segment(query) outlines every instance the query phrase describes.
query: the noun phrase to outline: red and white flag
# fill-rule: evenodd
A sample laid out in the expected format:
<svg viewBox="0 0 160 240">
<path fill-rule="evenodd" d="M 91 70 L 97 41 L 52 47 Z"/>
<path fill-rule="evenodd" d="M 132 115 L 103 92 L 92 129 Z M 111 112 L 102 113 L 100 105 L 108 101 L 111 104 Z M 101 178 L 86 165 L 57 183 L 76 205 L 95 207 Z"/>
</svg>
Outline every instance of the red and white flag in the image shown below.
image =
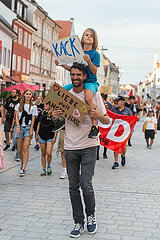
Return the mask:
<svg viewBox="0 0 160 240">
<path fill-rule="evenodd" d="M 136 116 L 131 116 L 121 115 L 114 113 L 107 109 L 107 113 L 110 119 L 110 123 L 107 125 L 103 124 L 99 122 L 100 138 L 100 144 L 108 148 L 113 151 L 118 153 L 121 154 L 129 138 L 138 119 L 138 117 Z"/>
</svg>

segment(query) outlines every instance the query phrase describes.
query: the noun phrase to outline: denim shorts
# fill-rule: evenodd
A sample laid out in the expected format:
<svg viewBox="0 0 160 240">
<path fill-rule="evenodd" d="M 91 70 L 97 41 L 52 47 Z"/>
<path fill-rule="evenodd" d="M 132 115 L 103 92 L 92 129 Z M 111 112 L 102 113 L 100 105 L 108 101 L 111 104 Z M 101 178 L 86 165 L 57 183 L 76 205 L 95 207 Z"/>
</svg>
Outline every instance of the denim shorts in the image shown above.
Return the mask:
<svg viewBox="0 0 160 240">
<path fill-rule="evenodd" d="M 47 142 L 52 142 L 52 139 L 44 140 L 39 136 L 38 142 L 40 143 L 47 144 Z"/>
<path fill-rule="evenodd" d="M 16 138 L 20 138 L 29 137 L 30 135 L 30 129 L 31 125 L 30 125 L 23 127 L 22 125 L 20 128 L 20 134 L 16 134 Z"/>
</svg>

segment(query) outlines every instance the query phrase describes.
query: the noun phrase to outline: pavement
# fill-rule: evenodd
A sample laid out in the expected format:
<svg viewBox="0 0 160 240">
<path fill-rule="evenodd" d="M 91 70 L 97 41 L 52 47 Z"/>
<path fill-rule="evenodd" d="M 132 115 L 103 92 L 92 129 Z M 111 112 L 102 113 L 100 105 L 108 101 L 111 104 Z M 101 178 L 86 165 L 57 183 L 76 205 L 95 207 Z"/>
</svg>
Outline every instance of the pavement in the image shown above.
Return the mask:
<svg viewBox="0 0 160 240">
<path fill-rule="evenodd" d="M 105 239 L 112 240 L 143 240 L 160 239 L 160 166 L 159 162 L 160 138 L 160 132 L 158 132 L 155 142 L 151 150 L 147 149 L 142 131 L 142 121 L 137 123 L 132 139 L 132 147 L 128 147 L 127 152 L 127 166 L 114 170 L 111 169 L 113 162 L 113 154 L 109 149 L 108 154 L 108 159 L 102 159 L 103 149 L 101 146 L 100 159 L 96 164 L 95 174 L 93 182 L 96 198 L 96 214 L 98 225 L 97 233 L 93 236 L 88 235 L 86 231 L 81 235 L 80 239 L 88 240 L 92 239 L 97 240 Z M 27 168 L 26 176 L 22 178 L 19 177 L 19 163 L 15 162 L 14 157 L 15 153 L 8 151 L 4 153 L 6 168 L 0 172 L 0 240 L 35 240 L 39 239 L 54 240 L 70 240 L 69 234 L 74 225 L 73 223 L 68 190 L 68 179 L 63 180 L 59 179 L 62 171 L 61 158 L 56 156 L 56 150 L 57 146 L 54 147 L 52 164 L 53 174 L 50 176 L 41 177 L 40 151 L 34 150 L 34 142 L 30 147 L 30 159 Z"/>
</svg>

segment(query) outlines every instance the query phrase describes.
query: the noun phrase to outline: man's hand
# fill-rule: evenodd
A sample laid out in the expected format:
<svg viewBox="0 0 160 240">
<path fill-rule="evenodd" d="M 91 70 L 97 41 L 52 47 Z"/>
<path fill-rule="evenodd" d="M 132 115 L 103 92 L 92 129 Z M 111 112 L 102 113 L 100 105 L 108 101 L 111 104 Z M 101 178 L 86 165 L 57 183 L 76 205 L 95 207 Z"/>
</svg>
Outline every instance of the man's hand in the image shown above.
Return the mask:
<svg viewBox="0 0 160 240">
<path fill-rule="evenodd" d="M 94 119 L 98 119 L 100 114 L 99 113 L 96 107 L 94 109 L 90 109 L 88 113 L 91 118 Z"/>
<path fill-rule="evenodd" d="M 58 60 L 55 60 L 55 65 L 58 66 L 59 66 L 59 64 Z"/>
<path fill-rule="evenodd" d="M 15 132 L 18 136 L 20 133 L 20 127 L 17 127 L 15 131 Z"/>
<path fill-rule="evenodd" d="M 57 119 L 62 116 L 62 112 L 63 114 L 62 110 L 56 110 L 52 112 L 52 119 L 53 121 Z"/>
</svg>

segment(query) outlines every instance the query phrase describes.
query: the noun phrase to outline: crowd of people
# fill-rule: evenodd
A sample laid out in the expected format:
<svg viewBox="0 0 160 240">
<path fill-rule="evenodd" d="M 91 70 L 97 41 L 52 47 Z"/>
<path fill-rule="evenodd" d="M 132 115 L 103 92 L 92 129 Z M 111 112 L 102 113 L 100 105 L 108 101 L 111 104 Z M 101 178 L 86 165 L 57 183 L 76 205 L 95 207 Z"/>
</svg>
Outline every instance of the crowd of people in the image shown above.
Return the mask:
<svg viewBox="0 0 160 240">
<path fill-rule="evenodd" d="M 82 101 L 88 103 L 90 110 L 79 127 L 75 126 L 67 120 L 64 120 L 62 116 L 62 110 L 58 110 L 52 111 L 48 104 L 42 104 L 42 99 L 39 95 L 34 103 L 33 94 L 30 89 L 26 89 L 20 97 L 20 92 L 16 89 L 13 90 L 11 96 L 5 101 L 4 105 L 0 110 L 0 125 L 4 122 L 5 142 L 4 152 L 10 148 L 10 138 L 13 138 L 13 142 L 12 151 L 16 150 L 15 160 L 20 162 L 20 177 L 26 176 L 26 169 L 29 158 L 29 152 L 31 140 L 34 134 L 36 143 L 35 147 L 35 151 L 41 150 L 41 157 L 42 169 L 40 176 L 52 175 L 51 163 L 52 159 L 52 151 L 57 138 L 58 132 L 61 129 L 59 136 L 58 147 L 58 152 L 61 153 L 63 172 L 60 178 L 63 179 L 68 177 L 69 185 L 69 191 L 75 226 L 70 233 L 70 237 L 77 238 L 84 232 L 85 217 L 83 209 L 82 198 L 80 192 L 80 186 L 82 188 L 87 224 L 87 230 L 89 234 L 95 234 L 97 229 L 97 225 L 95 213 L 95 197 L 92 182 L 96 162 L 99 158 L 99 135 L 98 120 L 103 124 L 109 124 L 110 120 L 108 116 L 106 108 L 117 114 L 131 116 L 136 115 L 140 116 L 147 115 L 143 127 L 147 144 L 147 148 L 151 149 L 155 135 L 157 131 L 157 124 L 160 114 L 160 107 L 157 103 L 156 110 L 156 118 L 154 114 L 153 106 L 149 102 L 145 103 L 136 102 L 134 95 L 126 99 L 121 95 L 115 100 L 108 98 L 107 94 L 97 92 L 99 86 L 96 75 L 97 69 L 100 63 L 100 58 L 99 54 L 96 50 L 98 44 L 96 32 L 90 28 L 84 31 L 81 42 L 85 53 L 84 59 L 85 63 L 75 63 L 71 66 L 65 65 L 61 66 L 70 71 L 71 85 L 65 87 L 69 92 Z M 112 169 L 119 169 L 118 157 L 118 153 L 114 151 L 114 162 Z M 124 168 L 126 164 L 126 145 L 121 155 L 121 164 Z M 2 149 L 2 128 L 0 128 L 0 146 Z M 107 159 L 107 148 L 104 147 L 103 157 Z M 128 145 L 131 146 L 131 135 L 128 141 Z"/>
</svg>

